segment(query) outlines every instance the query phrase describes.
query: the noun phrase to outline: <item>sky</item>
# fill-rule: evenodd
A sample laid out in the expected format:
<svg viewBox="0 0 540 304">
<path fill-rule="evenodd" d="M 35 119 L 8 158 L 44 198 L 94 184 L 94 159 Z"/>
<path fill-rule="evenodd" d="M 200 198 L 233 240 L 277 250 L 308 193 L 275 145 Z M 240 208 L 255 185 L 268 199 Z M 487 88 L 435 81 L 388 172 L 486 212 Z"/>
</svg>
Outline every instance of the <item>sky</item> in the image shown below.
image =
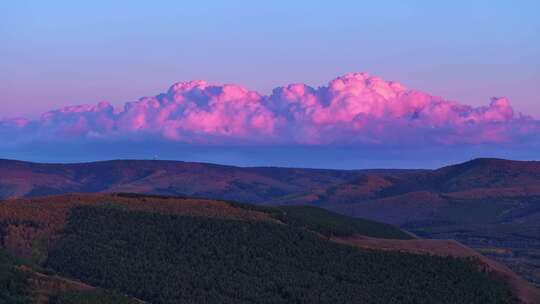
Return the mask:
<svg viewBox="0 0 540 304">
<path fill-rule="evenodd" d="M 283 145 L 323 145 L 353 151 L 347 158 L 353 166 L 380 165 L 384 161 L 361 154 L 374 162 L 353 162 L 360 148 L 367 152 L 383 146 L 385 151 L 397 146 L 418 147 L 425 151 L 447 145 L 461 148 L 463 159 L 484 154 L 532 159 L 537 151 L 538 120 L 540 113 L 540 1 L 273 1 L 266 3 L 255 1 L 0 1 L 0 121 L 0 136 L 9 137 L 9 146 L 0 144 L 0 157 L 24 157 L 31 160 L 62 161 L 50 152 L 24 154 L 40 140 L 54 147 L 57 140 L 88 143 L 97 138 L 114 142 L 156 140 L 162 144 L 161 154 L 174 156 L 172 145 L 186 143 L 200 155 L 212 155 L 201 160 L 250 165 L 272 164 L 295 165 L 302 158 L 291 156 L 289 161 L 238 155 L 241 149 L 235 148 L 230 158 L 216 157 L 220 152 L 229 155 L 222 146 L 248 145 L 256 150 L 262 145 L 257 138 L 276 147 Z M 189 115 L 185 106 L 172 108 L 171 103 L 179 104 L 179 94 L 199 110 L 208 108 L 207 100 L 243 100 L 237 107 L 213 107 L 206 117 Z M 323 95 L 335 81 L 344 81 L 349 75 L 369 75 L 353 81 L 353 89 L 337 88 L 332 96 Z M 158 95 L 169 93 L 173 83 L 204 79 L 205 85 L 178 88 L 165 100 Z M 302 96 L 296 96 L 294 107 L 284 89 L 294 83 L 306 83 Z M 42 116 L 46 111 L 87 103 L 95 107 L 65 110 Z M 62 156 L 71 160 L 89 160 L 108 157 L 78 154 Z M 330 167 L 348 167 L 330 161 L 337 153 L 321 152 Z M 400 88 L 390 87 L 393 80 L 417 95 L 406 97 Z M 395 166 L 423 165 L 419 160 L 390 162 Z M 210 144 L 221 146 L 205 154 L 194 148 Z M 242 121 L 219 119 L 243 112 Z M 418 118 L 413 125 L 403 121 L 405 116 Z M 451 161 L 449 152 L 434 164 Z M 194 97 L 193 90 L 204 92 L 206 98 Z M 127 102 L 139 102 L 128 110 L 123 105 Z M 157 101 L 137 101 L 144 96 L 149 96 Z M 406 139 L 400 141 L 393 137 L 396 131 Z M 301 165 L 325 165 L 316 160 Z M 148 110 L 157 102 L 160 112 Z M 205 118 L 204 123 L 193 124 L 193 120 Z M 216 128 L 219 123 L 229 124 L 225 129 Z M 509 153 L 518 146 L 523 152 Z M 109 152 L 120 157 L 127 154 Z M 21 116 L 28 120 L 12 120 Z M 524 120 L 519 113 L 530 116 Z M 292 135 L 290 130 L 301 130 Z"/>
</svg>

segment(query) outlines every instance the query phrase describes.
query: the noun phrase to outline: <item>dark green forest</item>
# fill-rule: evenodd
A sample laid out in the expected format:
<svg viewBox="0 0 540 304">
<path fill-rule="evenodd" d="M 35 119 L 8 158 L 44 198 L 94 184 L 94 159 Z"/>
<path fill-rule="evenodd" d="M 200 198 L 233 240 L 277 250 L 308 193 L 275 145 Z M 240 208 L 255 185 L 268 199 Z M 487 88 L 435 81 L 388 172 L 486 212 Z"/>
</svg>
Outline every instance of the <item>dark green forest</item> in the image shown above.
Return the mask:
<svg viewBox="0 0 540 304">
<path fill-rule="evenodd" d="M 359 218 L 354 218 L 334 213 L 324 209 L 310 206 L 284 206 L 276 208 L 282 212 L 278 212 L 275 216 L 276 218 L 292 226 L 300 228 L 305 228 L 312 231 L 315 231 L 326 236 L 351 236 L 357 234 L 378 238 L 399 239 L 412 239 L 413 237 L 399 229 L 398 227 L 391 225 Z"/>
<path fill-rule="evenodd" d="M 343 237 L 347 236 L 360 235 L 379 238 L 398 239 L 412 239 L 413 237 L 400 229 L 399 227 L 392 225 L 360 218 L 356 218 L 335 213 L 319 207 L 301 205 L 297 206 L 278 206 L 274 207 L 257 205 L 228 201 L 228 203 L 235 207 L 269 213 L 275 218 L 289 225 L 299 228 L 304 228 L 316 232 L 325 236 L 332 236 Z"/>
<path fill-rule="evenodd" d="M 347 236 L 360 235 L 379 238 L 398 239 L 412 239 L 413 237 L 396 226 L 375 221 L 338 214 L 319 207 L 301 205 L 297 206 L 267 206 L 244 203 L 233 201 L 225 201 L 233 207 L 268 213 L 274 218 L 287 224 L 299 228 L 304 228 L 316 232 L 325 236 L 332 236 L 343 237 Z M 151 194 L 129 193 L 117 193 L 116 196 L 131 198 L 145 198 L 174 199 L 182 196 L 153 195 Z"/>
<path fill-rule="evenodd" d="M 0 250 L 0 304 L 23 304 L 30 303 L 30 294 L 27 280 L 28 278 L 27 274 L 16 268 L 16 263 L 14 259 L 9 256 L 2 250 Z"/>
<path fill-rule="evenodd" d="M 60 294 L 53 297 L 49 300 L 49 304 L 134 304 L 141 303 L 124 296 L 120 295 L 109 291 L 97 289 L 98 290 L 80 291 L 71 291 Z"/>
<path fill-rule="evenodd" d="M 79 206 L 72 210 L 64 234 L 49 254 L 47 266 L 66 276 L 76 278 L 93 285 L 118 291 L 154 303 L 404 303 L 513 303 L 509 287 L 481 270 L 475 260 L 380 251 L 365 251 L 328 241 L 305 229 L 314 226 L 311 220 L 298 224 L 285 225 L 260 221 L 232 220 L 174 215 L 91 206 Z M 295 210 L 285 213 L 290 216 Z"/>
</svg>

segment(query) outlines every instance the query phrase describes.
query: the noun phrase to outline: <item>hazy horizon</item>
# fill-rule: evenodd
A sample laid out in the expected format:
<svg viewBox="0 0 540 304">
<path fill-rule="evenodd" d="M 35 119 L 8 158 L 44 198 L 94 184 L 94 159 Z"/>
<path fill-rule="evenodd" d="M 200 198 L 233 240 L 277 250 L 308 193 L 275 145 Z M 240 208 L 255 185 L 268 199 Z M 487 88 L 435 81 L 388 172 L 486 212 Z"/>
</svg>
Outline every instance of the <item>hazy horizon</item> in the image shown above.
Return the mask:
<svg viewBox="0 0 540 304">
<path fill-rule="evenodd" d="M 277 1 L 267 4 L 244 1 L 181 3 L 170 1 L 146 3 L 95 1 L 88 3 L 25 1 L 0 3 L 4 17 L 0 23 L 0 92 L 0 157 L 52 161 L 163 157 L 240 165 L 269 165 L 335 168 L 410 167 L 436 167 L 482 156 L 516 159 L 535 159 L 540 151 L 540 85 L 539 1 L 477 1 L 473 2 L 427 3 L 415 1 L 384 1 L 380 3 Z"/>
</svg>

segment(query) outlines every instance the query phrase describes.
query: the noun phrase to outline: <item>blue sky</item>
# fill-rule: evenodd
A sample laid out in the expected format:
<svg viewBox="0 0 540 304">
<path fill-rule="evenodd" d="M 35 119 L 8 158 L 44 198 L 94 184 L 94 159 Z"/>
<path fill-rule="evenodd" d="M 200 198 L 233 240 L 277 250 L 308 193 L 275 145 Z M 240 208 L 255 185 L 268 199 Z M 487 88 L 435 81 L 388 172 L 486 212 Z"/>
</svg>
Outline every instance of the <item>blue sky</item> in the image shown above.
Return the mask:
<svg viewBox="0 0 540 304">
<path fill-rule="evenodd" d="M 540 140 L 540 0 L 409 1 L 281 1 L 128 1 L 124 0 L 64 1 L 0 1 L 0 157 L 39 161 L 83 161 L 117 158 L 150 158 L 157 154 L 163 158 L 245 165 L 268 165 L 349 168 L 388 167 L 434 167 L 482 156 L 528 159 L 537 158 Z M 211 83 L 241 85 L 212 87 L 203 82 L 177 86 L 165 97 L 147 98 L 121 110 L 123 103 L 166 92 L 173 83 L 203 78 Z M 78 103 L 92 105 L 53 112 L 40 118 L 40 113 Z M 403 91 L 402 87 L 361 74 L 348 72 L 365 72 L 388 81 L 398 81 L 413 91 Z M 305 83 L 316 89 L 297 86 L 272 90 L 293 83 Z M 267 99 L 245 91 L 245 87 L 271 97 Z M 524 118 L 515 112 L 532 115 L 534 119 Z M 419 92 L 444 97 L 439 99 Z M 31 119 L 10 119 L 19 116 Z"/>
<path fill-rule="evenodd" d="M 0 2 L 1 17 L 0 22 L 0 118 L 17 115 L 34 116 L 49 109 L 72 104 L 93 103 L 104 100 L 117 104 L 165 91 L 174 81 L 204 79 L 221 83 L 238 83 L 267 94 L 276 86 L 301 81 L 316 86 L 326 84 L 328 80 L 351 71 L 365 71 L 388 80 L 399 81 L 408 87 L 472 105 L 486 104 L 491 96 L 507 96 L 517 110 L 540 117 L 540 17 L 540 1 L 241 1 L 19 1 Z"/>
</svg>

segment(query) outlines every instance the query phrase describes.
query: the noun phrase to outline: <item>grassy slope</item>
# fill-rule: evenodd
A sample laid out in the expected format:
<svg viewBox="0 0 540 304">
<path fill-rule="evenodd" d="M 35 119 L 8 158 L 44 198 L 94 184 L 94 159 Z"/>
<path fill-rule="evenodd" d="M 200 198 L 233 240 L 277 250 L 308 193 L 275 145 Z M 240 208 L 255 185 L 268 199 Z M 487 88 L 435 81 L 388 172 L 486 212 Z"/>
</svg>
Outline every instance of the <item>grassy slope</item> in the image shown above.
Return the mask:
<svg viewBox="0 0 540 304">
<path fill-rule="evenodd" d="M 0 198 L 33 197 L 78 192 L 122 192 L 155 193 L 173 195 L 186 195 L 222 199 L 229 199 L 250 202 L 261 202 L 299 192 L 309 191 L 309 189 L 346 182 L 362 174 L 360 171 L 324 170 L 284 168 L 247 168 L 201 163 L 170 161 L 122 160 L 74 164 L 40 164 L 0 159 Z"/>
</svg>

